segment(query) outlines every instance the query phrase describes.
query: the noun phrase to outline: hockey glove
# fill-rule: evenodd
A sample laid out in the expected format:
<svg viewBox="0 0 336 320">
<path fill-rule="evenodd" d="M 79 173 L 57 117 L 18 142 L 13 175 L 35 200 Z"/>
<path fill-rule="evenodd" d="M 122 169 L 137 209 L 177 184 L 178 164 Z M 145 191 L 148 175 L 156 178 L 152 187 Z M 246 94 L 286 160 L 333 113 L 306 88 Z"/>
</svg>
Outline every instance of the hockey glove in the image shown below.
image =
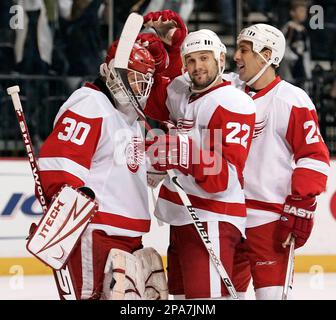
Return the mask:
<svg viewBox="0 0 336 320">
<path fill-rule="evenodd" d="M 277 238 L 282 244 L 284 246 L 289 243 L 291 233 L 295 238 L 295 248 L 298 248 L 304 245 L 308 239 L 311 233 L 313 226 L 313 222 L 314 212 L 316 208 L 316 201 L 315 197 L 311 198 L 304 198 L 293 196 L 288 196 L 284 205 L 283 212 L 281 216 L 278 224 L 277 233 Z"/>
<path fill-rule="evenodd" d="M 162 73 L 167 67 L 169 63 L 169 59 L 168 54 L 161 39 L 155 35 L 150 33 L 142 33 L 144 34 L 139 34 L 137 38 L 137 42 L 146 48 L 147 48 L 153 57 L 155 61 L 155 72 L 158 73 Z"/>
<path fill-rule="evenodd" d="M 185 175 L 192 174 L 192 140 L 186 135 L 179 135 L 175 136 L 169 135 L 159 135 L 161 136 L 156 136 L 154 140 L 146 140 L 146 152 L 154 169 L 160 171 L 164 171 L 172 169 L 177 169 Z"/>
<path fill-rule="evenodd" d="M 153 168 L 152 168 L 148 170 L 147 171 L 147 184 L 150 188 L 154 189 L 160 184 L 162 180 L 164 180 L 167 174 L 167 172 L 165 171 L 158 171 Z"/>
<path fill-rule="evenodd" d="M 150 27 L 154 28 L 157 34 L 164 43 L 173 48 L 179 48 L 187 34 L 187 29 L 183 21 L 179 15 L 175 12 L 170 10 L 162 10 L 164 11 L 151 12 L 144 16 L 144 23 L 146 27 Z"/>
</svg>

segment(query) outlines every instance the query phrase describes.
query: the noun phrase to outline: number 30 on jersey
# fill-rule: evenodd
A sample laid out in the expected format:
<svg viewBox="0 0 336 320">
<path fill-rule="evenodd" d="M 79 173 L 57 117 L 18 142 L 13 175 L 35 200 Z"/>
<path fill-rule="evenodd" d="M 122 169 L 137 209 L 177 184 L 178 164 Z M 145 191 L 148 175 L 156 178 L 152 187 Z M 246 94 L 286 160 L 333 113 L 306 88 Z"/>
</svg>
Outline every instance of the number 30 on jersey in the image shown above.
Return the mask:
<svg viewBox="0 0 336 320">
<path fill-rule="evenodd" d="M 65 125 L 64 132 L 60 132 L 58 135 L 58 140 L 69 141 L 78 145 L 83 145 L 88 135 L 91 128 L 92 127 L 88 124 L 83 122 L 78 122 L 75 120 L 71 118 L 67 117 L 65 117 L 61 123 Z"/>
</svg>

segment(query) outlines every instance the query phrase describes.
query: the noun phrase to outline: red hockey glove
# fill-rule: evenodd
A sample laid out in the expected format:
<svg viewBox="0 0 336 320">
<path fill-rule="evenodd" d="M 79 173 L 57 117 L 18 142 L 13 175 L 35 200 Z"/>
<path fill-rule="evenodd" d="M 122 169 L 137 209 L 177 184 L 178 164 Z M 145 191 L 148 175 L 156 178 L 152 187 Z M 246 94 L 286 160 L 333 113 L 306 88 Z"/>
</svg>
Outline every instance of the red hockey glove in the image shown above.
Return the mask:
<svg viewBox="0 0 336 320">
<path fill-rule="evenodd" d="M 186 135 L 179 135 L 175 136 L 169 135 L 159 135 L 161 136 L 156 136 L 154 140 L 146 140 L 146 152 L 154 169 L 160 171 L 164 171 L 172 169 L 177 169 L 185 175 L 192 174 L 192 140 Z"/>
<path fill-rule="evenodd" d="M 288 243 L 289 237 L 291 233 L 295 238 L 295 248 L 298 248 L 304 245 L 308 239 L 311 233 L 313 226 L 313 222 L 314 212 L 316 208 L 316 201 L 315 197 L 311 198 L 303 198 L 292 196 L 288 196 L 284 205 L 283 212 L 281 216 L 278 224 L 277 233 L 277 238 L 283 245 Z"/>
<path fill-rule="evenodd" d="M 164 11 L 151 12 L 144 16 L 144 23 L 146 27 L 150 27 L 154 28 L 161 40 L 170 46 L 175 48 L 179 48 L 187 34 L 187 29 L 183 21 L 180 16 L 176 12 L 169 10 L 162 10 Z"/>
<path fill-rule="evenodd" d="M 155 71 L 156 73 L 160 73 L 164 71 L 167 67 L 169 63 L 169 59 L 168 54 L 161 39 L 155 35 L 150 33 L 141 33 L 143 34 L 139 34 L 137 38 L 137 42 L 146 48 L 147 48 L 153 57 L 155 61 Z"/>
</svg>

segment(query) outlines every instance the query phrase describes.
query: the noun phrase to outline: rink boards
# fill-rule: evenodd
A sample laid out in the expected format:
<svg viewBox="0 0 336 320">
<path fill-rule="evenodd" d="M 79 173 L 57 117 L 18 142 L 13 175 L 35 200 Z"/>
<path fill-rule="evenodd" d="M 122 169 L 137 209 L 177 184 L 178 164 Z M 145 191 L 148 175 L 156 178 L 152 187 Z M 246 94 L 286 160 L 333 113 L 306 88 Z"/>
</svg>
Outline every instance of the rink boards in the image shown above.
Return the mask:
<svg viewBox="0 0 336 320">
<path fill-rule="evenodd" d="M 26 274 L 48 274 L 52 271 L 30 255 L 25 248 L 25 240 L 31 222 L 38 222 L 41 216 L 41 209 L 34 196 L 34 183 L 29 164 L 27 160 L 11 160 L 1 159 L 0 164 L 0 243 L 0 275 L 14 274 L 20 270 Z M 336 166 L 336 160 L 332 160 L 331 169 L 326 192 L 319 196 L 314 229 L 313 233 L 306 246 L 296 251 L 295 271 L 300 272 L 308 272 L 315 269 L 323 270 L 325 272 L 336 272 Z M 168 240 L 168 225 L 159 226 L 155 218 L 153 220 L 150 233 L 144 237 L 144 246 L 151 246 L 157 249 L 163 257 L 165 257 Z M 149 195 L 150 203 L 153 198 Z"/>
</svg>

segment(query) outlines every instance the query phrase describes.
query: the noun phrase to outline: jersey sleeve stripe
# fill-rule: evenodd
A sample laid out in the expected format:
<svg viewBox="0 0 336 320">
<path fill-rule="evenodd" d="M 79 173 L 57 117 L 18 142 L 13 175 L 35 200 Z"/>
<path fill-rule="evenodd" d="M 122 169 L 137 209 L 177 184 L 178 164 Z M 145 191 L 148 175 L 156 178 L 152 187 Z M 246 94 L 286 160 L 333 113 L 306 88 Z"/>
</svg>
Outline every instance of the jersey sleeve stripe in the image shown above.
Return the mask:
<svg viewBox="0 0 336 320">
<path fill-rule="evenodd" d="M 329 175 L 330 169 L 329 165 L 327 163 L 317 160 L 309 158 L 302 158 L 297 161 L 297 168 L 303 168 L 313 170 L 321 173 L 327 176 Z"/>
<path fill-rule="evenodd" d="M 39 167 L 40 171 L 65 171 L 77 177 L 83 181 L 86 181 L 89 171 L 88 169 L 69 159 L 65 158 L 51 158 L 45 157 L 47 158 L 39 158 Z"/>
</svg>

